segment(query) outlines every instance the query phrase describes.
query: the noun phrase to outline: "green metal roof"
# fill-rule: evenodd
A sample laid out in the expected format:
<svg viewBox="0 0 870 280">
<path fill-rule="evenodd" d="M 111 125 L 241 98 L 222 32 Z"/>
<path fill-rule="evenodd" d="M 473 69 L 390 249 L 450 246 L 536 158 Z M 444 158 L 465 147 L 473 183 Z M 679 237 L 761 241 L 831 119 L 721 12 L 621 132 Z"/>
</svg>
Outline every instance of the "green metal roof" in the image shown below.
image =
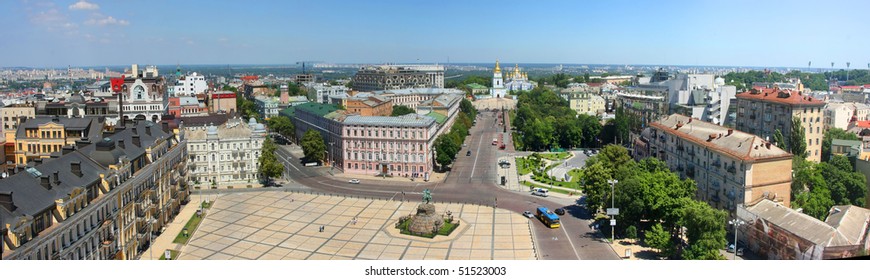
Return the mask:
<svg viewBox="0 0 870 280">
<path fill-rule="evenodd" d="M 287 117 L 292 119 L 295 115 L 295 113 L 296 107 L 292 106 L 290 106 L 285 109 L 280 111 L 279 114 L 279 115 Z"/>
<path fill-rule="evenodd" d="M 313 102 L 306 103 L 295 106 L 295 110 L 301 110 L 306 111 L 319 116 L 324 116 L 339 109 L 333 104 L 324 104 Z"/>
<path fill-rule="evenodd" d="M 835 146 L 857 146 L 861 147 L 862 143 L 861 141 L 853 140 L 832 139 L 832 145 Z"/>
<path fill-rule="evenodd" d="M 447 118 L 446 116 L 436 112 L 429 112 L 429 113 L 425 115 L 434 118 L 436 122 L 440 125 L 440 124 L 444 124 Z"/>
</svg>

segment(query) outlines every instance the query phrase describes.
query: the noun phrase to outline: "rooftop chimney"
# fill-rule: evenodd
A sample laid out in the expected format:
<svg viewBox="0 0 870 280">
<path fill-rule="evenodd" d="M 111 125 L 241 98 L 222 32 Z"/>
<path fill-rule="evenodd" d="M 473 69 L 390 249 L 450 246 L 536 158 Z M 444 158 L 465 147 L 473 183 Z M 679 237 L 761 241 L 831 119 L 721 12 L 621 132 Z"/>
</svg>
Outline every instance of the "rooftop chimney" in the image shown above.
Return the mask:
<svg viewBox="0 0 870 280">
<path fill-rule="evenodd" d="M 770 142 L 766 142 L 765 145 L 765 146 L 768 150 L 769 148 L 770 150 L 771 144 Z"/>
<path fill-rule="evenodd" d="M 716 139 L 717 135 L 715 134 L 710 134 L 707 140 L 707 142 L 709 142 L 715 139 Z"/>
<path fill-rule="evenodd" d="M 13 192 L 9 191 L 10 192 L 0 192 L 0 206 L 4 207 L 10 212 L 14 212 L 17 208 L 14 204 L 12 197 Z"/>
<path fill-rule="evenodd" d="M 40 184 L 45 188 L 48 190 L 51 190 L 52 188 L 50 177 L 48 175 L 44 175 L 40 177 Z"/>
<path fill-rule="evenodd" d="M 55 185 L 59 185 L 60 184 L 59 175 L 59 171 L 54 171 L 52 175 L 52 180 Z"/>
<path fill-rule="evenodd" d="M 138 134 L 138 130 L 137 127 L 133 126 L 132 128 L 132 132 L 134 135 Z"/>
<path fill-rule="evenodd" d="M 72 161 L 70 164 L 71 172 L 77 176 L 80 177 L 84 176 L 83 175 L 81 168 L 81 162 L 79 161 Z"/>
<path fill-rule="evenodd" d="M 150 125 L 146 125 L 145 127 L 145 131 L 147 135 L 151 136 L 151 127 Z"/>
<path fill-rule="evenodd" d="M 169 125 L 168 122 L 162 122 L 162 129 L 165 133 L 169 133 L 170 131 Z"/>
<path fill-rule="evenodd" d="M 132 137 L 132 144 L 136 146 L 137 147 L 141 147 L 141 145 L 140 136 L 138 134 L 134 134 Z"/>
<path fill-rule="evenodd" d="M 126 149 L 125 144 L 123 139 L 119 139 L 121 140 L 117 140 L 117 146 L 123 149 Z"/>
</svg>

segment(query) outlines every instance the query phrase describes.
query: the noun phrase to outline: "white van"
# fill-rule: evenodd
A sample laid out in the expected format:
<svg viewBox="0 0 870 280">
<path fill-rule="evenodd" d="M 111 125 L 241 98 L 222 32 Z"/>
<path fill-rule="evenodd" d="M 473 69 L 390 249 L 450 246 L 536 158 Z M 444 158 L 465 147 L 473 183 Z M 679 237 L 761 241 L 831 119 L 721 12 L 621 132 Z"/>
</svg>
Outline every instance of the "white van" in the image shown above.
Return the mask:
<svg viewBox="0 0 870 280">
<path fill-rule="evenodd" d="M 536 188 L 532 191 L 532 195 L 534 195 L 544 197 L 548 197 L 548 190 L 543 188 Z"/>
</svg>

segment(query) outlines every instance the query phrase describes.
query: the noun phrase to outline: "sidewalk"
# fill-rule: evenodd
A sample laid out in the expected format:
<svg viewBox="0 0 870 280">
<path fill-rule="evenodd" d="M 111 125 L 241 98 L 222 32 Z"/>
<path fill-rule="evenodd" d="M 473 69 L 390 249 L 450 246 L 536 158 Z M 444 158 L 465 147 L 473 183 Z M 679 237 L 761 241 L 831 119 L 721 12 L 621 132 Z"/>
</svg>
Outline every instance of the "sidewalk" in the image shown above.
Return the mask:
<svg viewBox="0 0 870 280">
<path fill-rule="evenodd" d="M 152 249 L 153 251 L 153 259 L 158 261 L 167 249 L 178 251 L 182 248 L 182 244 L 173 243 L 173 241 L 182 230 L 191 217 L 196 211 L 201 204 L 199 196 L 191 194 L 190 201 L 188 204 L 183 206 L 179 214 L 175 218 L 158 237 L 154 239 L 152 246 L 141 255 L 140 260 L 152 260 Z M 192 235 L 194 232 L 188 232 Z"/>
<path fill-rule="evenodd" d="M 355 179 L 370 181 L 383 181 L 404 182 L 427 183 L 438 183 L 443 181 L 448 173 L 444 173 L 430 172 L 429 182 L 425 181 L 423 177 L 418 177 L 413 180 L 409 177 L 389 176 L 385 177 L 377 176 L 373 174 L 350 174 L 344 173 L 337 169 L 333 169 L 331 177 L 341 178 L 346 180 Z M 326 176 L 329 176 L 329 167 L 317 167 L 323 170 L 317 170 Z"/>
</svg>

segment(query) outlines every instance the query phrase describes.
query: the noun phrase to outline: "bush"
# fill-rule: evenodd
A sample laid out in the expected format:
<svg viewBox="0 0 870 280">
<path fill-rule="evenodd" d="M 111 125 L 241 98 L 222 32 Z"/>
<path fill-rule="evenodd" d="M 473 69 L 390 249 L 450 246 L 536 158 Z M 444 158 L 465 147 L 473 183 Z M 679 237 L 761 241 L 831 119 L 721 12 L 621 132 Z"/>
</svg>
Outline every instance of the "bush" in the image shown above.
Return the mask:
<svg viewBox="0 0 870 280">
<path fill-rule="evenodd" d="M 626 228 L 625 233 L 626 237 L 630 239 L 637 239 L 637 231 L 636 227 L 632 225 Z"/>
</svg>

